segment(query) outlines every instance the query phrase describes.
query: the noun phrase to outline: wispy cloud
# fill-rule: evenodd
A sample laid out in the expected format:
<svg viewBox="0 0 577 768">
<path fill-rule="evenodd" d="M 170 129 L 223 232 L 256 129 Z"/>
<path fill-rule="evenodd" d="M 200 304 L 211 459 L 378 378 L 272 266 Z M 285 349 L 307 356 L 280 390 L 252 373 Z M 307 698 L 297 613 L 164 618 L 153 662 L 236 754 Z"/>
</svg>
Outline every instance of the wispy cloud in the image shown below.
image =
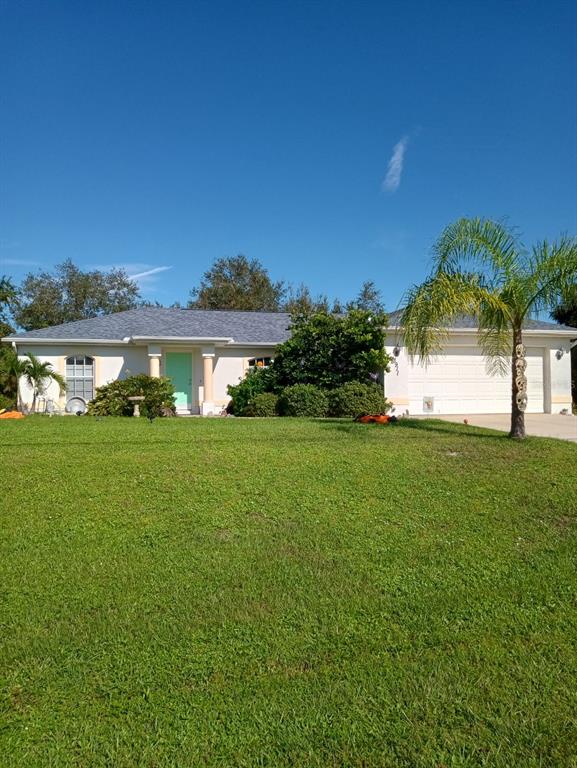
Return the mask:
<svg viewBox="0 0 577 768">
<path fill-rule="evenodd" d="M 24 259 L 6 258 L 2 257 L 0 260 L 0 265 L 5 266 L 21 266 L 28 267 L 39 266 L 42 262 Z"/>
<path fill-rule="evenodd" d="M 0 238 L 0 249 L 4 250 L 20 248 L 21 246 L 20 242 L 4 238 Z"/>
<path fill-rule="evenodd" d="M 405 136 L 394 146 L 392 155 L 389 161 L 386 177 L 383 182 L 383 187 L 386 191 L 395 192 L 400 186 L 405 154 L 409 140 L 409 136 Z"/>
<path fill-rule="evenodd" d="M 103 271 L 108 271 L 112 269 L 123 269 L 131 279 L 138 284 L 139 288 L 143 294 L 156 294 L 159 289 L 158 284 L 161 274 L 173 268 L 173 266 L 155 266 L 150 264 L 139 262 L 122 262 L 124 263 L 104 264 L 94 264 L 88 265 L 88 269 L 97 269 Z"/>
<path fill-rule="evenodd" d="M 132 280 L 137 281 L 142 280 L 150 276 L 172 269 L 172 266 L 162 266 L 158 267 L 154 267 L 141 272 L 131 275 L 129 271 L 129 276 Z"/>
</svg>

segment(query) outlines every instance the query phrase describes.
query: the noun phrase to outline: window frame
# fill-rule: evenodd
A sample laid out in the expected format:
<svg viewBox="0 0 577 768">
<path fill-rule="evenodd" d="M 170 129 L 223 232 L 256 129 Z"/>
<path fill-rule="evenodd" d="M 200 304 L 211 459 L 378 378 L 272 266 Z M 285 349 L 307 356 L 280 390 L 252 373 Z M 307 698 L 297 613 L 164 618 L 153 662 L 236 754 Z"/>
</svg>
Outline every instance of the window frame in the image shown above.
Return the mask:
<svg viewBox="0 0 577 768">
<path fill-rule="evenodd" d="M 65 359 L 65 377 L 67 388 L 66 396 L 68 400 L 74 397 L 81 397 L 86 403 L 94 398 L 95 390 L 95 357 L 82 353 L 75 354 L 67 355 Z"/>
</svg>

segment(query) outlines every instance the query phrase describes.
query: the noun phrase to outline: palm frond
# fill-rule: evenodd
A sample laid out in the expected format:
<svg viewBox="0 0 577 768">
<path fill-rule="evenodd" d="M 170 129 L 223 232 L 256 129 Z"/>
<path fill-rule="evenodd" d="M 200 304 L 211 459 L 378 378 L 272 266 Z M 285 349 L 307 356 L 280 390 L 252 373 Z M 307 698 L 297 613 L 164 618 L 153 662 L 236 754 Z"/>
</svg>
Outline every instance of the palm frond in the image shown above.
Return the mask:
<svg viewBox="0 0 577 768">
<path fill-rule="evenodd" d="M 536 244 L 533 248 L 527 271 L 522 282 L 525 298 L 524 311 L 526 315 L 551 310 L 558 304 L 571 284 L 577 282 L 577 237 L 562 236 L 559 240 L 550 244 L 545 241 Z"/>
<path fill-rule="evenodd" d="M 481 218 L 462 218 L 446 227 L 433 248 L 433 259 L 434 271 L 454 274 L 465 271 L 472 271 L 491 275 L 493 288 L 504 285 L 519 268 L 523 253 L 523 249 L 515 232 L 503 223 Z"/>
<path fill-rule="evenodd" d="M 498 294 L 486 286 L 480 276 L 472 274 L 448 274 L 441 271 L 420 286 L 414 286 L 405 296 L 406 305 L 400 320 L 404 342 L 411 360 L 417 355 L 426 366 L 432 357 L 440 351 L 448 336 L 448 329 L 452 320 L 461 315 L 468 315 L 477 318 L 482 328 L 488 327 L 493 316 L 498 319 L 499 327 L 504 328 L 509 327 L 509 310 Z"/>
</svg>

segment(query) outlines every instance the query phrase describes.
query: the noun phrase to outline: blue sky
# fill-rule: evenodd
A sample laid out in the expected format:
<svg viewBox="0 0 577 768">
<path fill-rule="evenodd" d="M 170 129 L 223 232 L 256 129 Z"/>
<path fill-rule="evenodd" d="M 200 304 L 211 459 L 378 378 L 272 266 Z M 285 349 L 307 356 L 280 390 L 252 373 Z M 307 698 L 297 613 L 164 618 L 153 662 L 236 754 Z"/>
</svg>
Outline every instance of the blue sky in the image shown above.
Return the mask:
<svg viewBox="0 0 577 768">
<path fill-rule="evenodd" d="M 138 278 L 146 296 L 167 303 L 186 300 L 189 290 L 216 258 L 241 252 L 264 262 L 274 278 L 307 283 L 314 291 L 349 299 L 365 279 L 374 279 L 392 310 L 409 284 L 422 280 L 427 272 L 431 244 L 446 223 L 463 215 L 509 217 L 528 241 L 577 230 L 577 5 L 573 2 L 347 2 L 333 1 L 199 2 L 35 2 L 4 0 L 0 7 L 0 56 L 2 149 L 0 159 L 0 271 L 19 280 L 28 271 L 69 258 L 84 267 L 123 265 Z"/>
</svg>

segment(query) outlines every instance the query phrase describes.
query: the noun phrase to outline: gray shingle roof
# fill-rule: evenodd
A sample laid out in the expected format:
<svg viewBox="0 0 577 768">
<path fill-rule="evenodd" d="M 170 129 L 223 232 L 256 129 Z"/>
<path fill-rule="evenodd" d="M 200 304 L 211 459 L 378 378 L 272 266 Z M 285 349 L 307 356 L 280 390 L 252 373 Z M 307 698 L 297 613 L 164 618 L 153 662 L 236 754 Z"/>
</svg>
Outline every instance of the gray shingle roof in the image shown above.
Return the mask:
<svg viewBox="0 0 577 768">
<path fill-rule="evenodd" d="M 153 307 L 144 307 L 114 314 L 11 335 L 9 339 L 17 340 L 36 339 L 65 340 L 85 339 L 121 341 L 127 337 L 135 337 L 232 338 L 235 343 L 256 344 L 268 343 L 275 345 L 286 340 L 289 336 L 290 315 L 286 313 L 206 310 L 169 309 Z M 577 330 L 550 322 L 530 320 L 524 326 L 529 330 L 574 331 L 577 338 Z M 462 316 L 455 319 L 451 326 L 454 329 L 473 329 L 477 327 L 474 318 Z M 392 328 L 399 322 L 401 310 L 389 313 L 389 323 Z"/>
<path fill-rule="evenodd" d="M 283 313 L 204 310 L 169 309 L 153 307 L 144 307 L 86 320 L 82 320 L 32 331 L 14 334 L 8 338 L 16 340 L 35 339 L 91 339 L 120 341 L 131 336 L 156 337 L 231 338 L 237 343 L 266 343 L 277 344 L 287 340 L 290 315 Z"/>
<path fill-rule="evenodd" d="M 524 325 L 525 330 L 575 331 L 577 336 L 577 329 L 551 322 L 527 319 Z M 477 329 L 478 325 L 474 317 L 461 315 L 455 318 L 451 324 L 451 329 Z M 402 310 L 397 310 L 389 314 L 389 323 L 393 328 L 400 320 Z"/>
</svg>

